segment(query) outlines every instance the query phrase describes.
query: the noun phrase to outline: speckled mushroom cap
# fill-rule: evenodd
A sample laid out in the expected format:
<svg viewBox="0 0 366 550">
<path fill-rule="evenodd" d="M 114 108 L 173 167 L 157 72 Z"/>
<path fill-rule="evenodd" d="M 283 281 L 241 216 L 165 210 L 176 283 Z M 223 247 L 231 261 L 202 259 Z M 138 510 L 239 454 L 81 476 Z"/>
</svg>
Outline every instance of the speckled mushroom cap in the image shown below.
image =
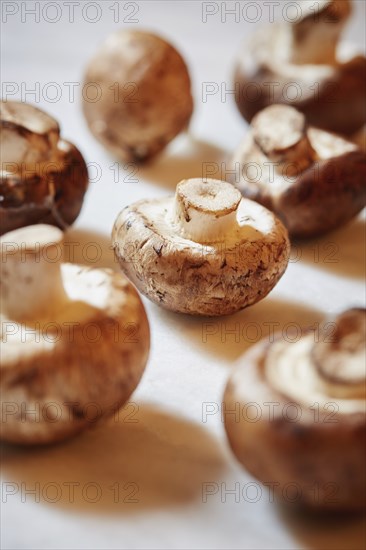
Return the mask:
<svg viewBox="0 0 366 550">
<path fill-rule="evenodd" d="M 126 161 L 141 162 L 150 158 L 158 153 L 179 133 L 187 127 L 193 111 L 193 101 L 190 90 L 191 84 L 187 67 L 182 57 L 172 45 L 155 34 L 142 31 L 123 29 L 110 35 L 91 60 L 87 68 L 84 81 L 83 110 L 91 132 L 113 155 Z M 93 97 L 89 98 L 87 89 Z"/>
<path fill-rule="evenodd" d="M 60 264 L 62 249 L 62 232 L 56 228 L 39 224 L 8 233 L 1 238 L 1 338 L 2 358 L 0 370 L 0 388 L 2 410 L 1 440 L 22 444 L 41 444 L 55 442 L 71 436 L 114 414 L 126 401 L 140 380 L 147 360 L 149 349 L 149 326 L 141 300 L 132 285 L 121 275 L 106 269 L 95 269 L 69 264 Z"/>
<path fill-rule="evenodd" d="M 272 105 L 259 113 L 254 117 L 249 131 L 230 160 L 230 165 L 233 175 L 231 180 L 240 190 L 245 197 L 255 200 L 276 213 L 287 227 L 291 236 L 299 238 L 308 238 L 323 234 L 348 222 L 361 211 L 366 204 L 366 154 L 356 145 L 336 135 L 307 125 L 304 115 L 292 107 L 283 105 Z"/>
<path fill-rule="evenodd" d="M 142 200 L 123 209 L 115 222 L 112 238 L 116 256 L 123 271 L 142 293 L 164 308 L 183 313 L 212 316 L 229 314 L 251 305 L 265 297 L 276 284 L 286 269 L 289 256 L 289 243 L 286 230 L 274 215 L 258 204 L 241 198 L 240 194 L 230 183 L 214 180 L 191 179 L 182 181 L 177 187 L 176 196 L 164 199 Z"/>
<path fill-rule="evenodd" d="M 366 409 L 365 344 L 366 318 L 365 309 L 352 309 L 323 324 L 319 334 L 305 329 L 300 335 L 285 339 L 280 333 L 270 340 L 263 340 L 254 346 L 241 358 L 229 379 L 224 397 L 225 425 L 230 445 L 237 458 L 252 475 L 274 490 L 279 499 L 314 508 L 348 510 L 365 508 L 366 473 L 364 465 L 364 453 L 366 437 Z"/>
<path fill-rule="evenodd" d="M 61 138 L 59 125 L 56 120 L 41 110 L 29 104 L 10 101 L 0 101 L 1 131 L 0 145 L 1 149 L 0 184 L 0 235 L 24 226 L 40 223 L 51 224 L 64 229 L 73 223 L 79 214 L 88 185 L 88 174 L 85 162 L 81 154 L 73 144 Z"/>
<path fill-rule="evenodd" d="M 352 135 L 366 123 L 366 104 L 364 100 L 366 93 L 366 58 L 352 44 L 340 41 L 342 32 L 352 11 L 352 2 L 348 0 L 320 0 L 315 3 L 307 0 L 299 0 L 294 4 L 285 5 L 283 13 L 286 22 L 273 22 L 259 28 L 245 45 L 235 70 L 236 103 L 243 117 L 250 122 L 256 113 L 270 105 L 282 103 L 295 107 L 304 113 L 310 124 L 326 130 L 342 134 Z"/>
</svg>

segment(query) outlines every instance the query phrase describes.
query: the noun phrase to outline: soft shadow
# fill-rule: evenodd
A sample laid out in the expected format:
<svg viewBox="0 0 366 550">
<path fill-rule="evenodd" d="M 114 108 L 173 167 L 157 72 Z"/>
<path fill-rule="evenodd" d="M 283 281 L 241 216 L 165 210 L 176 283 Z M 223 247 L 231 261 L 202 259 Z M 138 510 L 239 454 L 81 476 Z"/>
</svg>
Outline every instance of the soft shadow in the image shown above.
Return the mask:
<svg viewBox="0 0 366 550">
<path fill-rule="evenodd" d="M 302 548 L 307 548 L 317 550 L 344 550 L 348 549 L 357 550 L 364 550 L 366 539 L 366 524 L 365 515 L 358 513 L 327 513 L 302 511 L 290 507 L 283 506 L 279 506 L 277 510 L 281 520 L 286 524 L 286 526 L 299 541 Z"/>
<path fill-rule="evenodd" d="M 216 442 L 209 433 L 198 425 L 145 404 L 130 403 L 106 424 L 100 426 L 64 443 L 52 446 L 26 449 L 8 445 L 2 445 L 2 469 L 4 479 L 33 488 L 38 482 L 41 503 L 87 513 L 127 514 L 146 509 L 178 505 L 200 498 L 202 482 L 218 477 L 223 467 L 224 461 Z M 52 504 L 51 500 L 58 492 L 61 497 Z M 71 484 L 74 484 L 74 497 L 70 496 Z M 34 502 L 34 496 L 29 495 L 30 502 Z"/>
<path fill-rule="evenodd" d="M 118 270 L 118 262 L 115 258 L 110 238 L 104 235 L 91 231 L 71 228 L 65 233 L 64 246 L 64 261 L 99 268 L 109 268 L 114 270 Z"/>
<path fill-rule="evenodd" d="M 165 325 L 168 332 L 174 326 L 176 331 L 187 339 L 193 342 L 208 354 L 221 357 L 230 362 L 238 359 L 249 347 L 263 338 L 269 339 L 274 332 L 282 331 L 285 338 L 293 338 L 296 334 L 300 336 L 304 329 L 308 328 L 324 319 L 324 313 L 314 308 L 298 303 L 270 297 L 257 304 L 232 315 L 217 318 L 207 317 L 193 317 L 170 312 L 156 306 L 157 312 L 161 323 Z"/>
<path fill-rule="evenodd" d="M 222 149 L 212 144 L 197 139 L 188 134 L 181 138 L 179 142 L 164 152 L 151 163 L 140 167 L 140 174 L 144 180 L 151 181 L 175 191 L 177 183 L 184 179 L 197 177 L 210 176 L 217 179 L 221 179 L 221 163 L 225 160 L 227 153 Z"/>
<path fill-rule="evenodd" d="M 366 274 L 366 249 L 365 245 L 366 229 L 365 219 L 357 219 L 349 224 L 319 239 L 302 242 L 297 242 L 293 243 L 291 256 L 293 261 L 298 261 L 302 260 L 313 265 L 318 268 L 329 270 L 335 273 L 355 278 L 364 278 Z"/>
</svg>

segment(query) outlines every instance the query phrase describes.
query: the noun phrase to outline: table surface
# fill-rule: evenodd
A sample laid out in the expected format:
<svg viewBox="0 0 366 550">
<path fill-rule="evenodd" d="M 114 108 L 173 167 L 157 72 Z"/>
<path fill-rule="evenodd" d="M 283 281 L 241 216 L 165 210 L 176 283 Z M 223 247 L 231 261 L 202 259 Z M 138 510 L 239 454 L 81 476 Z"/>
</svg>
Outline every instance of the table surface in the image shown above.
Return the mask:
<svg viewBox="0 0 366 550">
<path fill-rule="evenodd" d="M 232 367 L 259 335 L 266 336 L 271 321 L 283 330 L 289 322 L 305 327 L 350 306 L 364 303 L 364 221 L 359 219 L 326 237 L 296 246 L 286 273 L 269 297 L 257 305 L 235 315 L 213 321 L 168 313 L 144 299 L 152 330 L 151 354 L 143 380 L 119 417 L 64 444 L 48 448 L 25 450 L 2 446 L 2 489 L 15 488 L 1 502 L 1 546 L 5 549 L 165 549 L 289 549 L 308 548 L 341 550 L 363 548 L 366 527 L 363 518 L 339 518 L 309 517 L 273 504 L 267 492 L 261 489 L 235 461 L 227 445 L 220 413 L 223 390 Z M 90 165 L 92 180 L 81 215 L 66 237 L 75 244 L 75 260 L 83 262 L 97 250 L 99 258 L 92 264 L 117 268 L 110 246 L 109 234 L 117 214 L 125 205 L 139 199 L 173 194 L 176 183 L 183 178 L 202 175 L 202 162 L 221 162 L 241 141 L 247 128 L 236 109 L 231 93 L 210 95 L 203 101 L 202 89 L 213 82 L 216 90 L 230 91 L 233 63 L 244 41 L 261 24 L 268 23 L 270 12 L 267 3 L 241 2 L 238 20 L 224 12 L 223 3 L 190 1 L 82 2 L 71 3 L 61 2 L 9 2 L 2 2 L 2 79 L 6 97 L 36 102 L 61 122 L 63 135 L 76 143 Z M 179 137 L 155 163 L 138 170 L 132 182 L 122 164 L 117 174 L 113 160 L 90 135 L 81 112 L 79 96 L 84 65 L 109 32 L 122 27 L 155 30 L 172 41 L 186 58 L 191 71 L 196 107 L 189 134 Z M 365 4 L 355 1 L 355 13 L 347 29 L 347 37 L 364 45 Z M 282 19 L 284 3 L 271 3 L 276 18 Z M 215 12 L 203 22 L 203 8 Z M 39 20 L 27 10 L 39 9 Z M 229 330 L 240 330 L 238 339 Z M 239 498 L 228 491 L 240 490 Z"/>
</svg>

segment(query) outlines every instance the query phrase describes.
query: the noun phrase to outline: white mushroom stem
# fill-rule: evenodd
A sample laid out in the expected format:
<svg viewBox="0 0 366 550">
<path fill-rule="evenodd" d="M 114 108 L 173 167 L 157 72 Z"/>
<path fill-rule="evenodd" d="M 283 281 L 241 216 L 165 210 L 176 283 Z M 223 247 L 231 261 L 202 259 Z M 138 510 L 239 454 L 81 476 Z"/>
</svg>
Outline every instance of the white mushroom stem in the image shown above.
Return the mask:
<svg viewBox="0 0 366 550">
<path fill-rule="evenodd" d="M 302 0 L 294 5 L 294 22 L 286 27 L 289 34 L 287 47 L 289 54 L 289 61 L 295 64 L 335 64 L 337 46 L 344 26 L 351 12 L 351 2 L 348 0 L 319 0 L 315 2 L 312 0 Z M 288 17 L 293 17 L 288 13 Z"/>
<path fill-rule="evenodd" d="M 312 352 L 313 361 L 321 376 L 333 383 L 350 387 L 362 385 L 365 392 L 366 374 L 366 347 L 365 343 L 366 325 L 366 311 L 360 308 L 356 308 L 347 311 L 340 315 L 335 321 L 335 326 L 332 338 L 326 337 L 329 335 L 323 335 L 319 342 L 315 343 Z"/>
<path fill-rule="evenodd" d="M 178 184 L 175 197 L 175 210 L 176 220 L 179 226 L 182 236 L 195 242 L 202 243 L 206 243 L 218 241 L 225 239 L 229 232 L 238 227 L 237 216 L 237 211 L 242 197 L 239 191 L 233 186 L 226 182 L 217 180 L 196 178 L 194 179 L 184 180 Z"/>
<path fill-rule="evenodd" d="M 265 360 L 265 369 L 266 377 L 273 388 L 293 401 L 304 405 L 309 408 L 316 406 L 328 408 L 328 412 L 336 411 L 340 413 L 350 413 L 365 412 L 366 406 L 364 381 L 356 384 L 336 383 L 321 375 L 312 360 L 311 354 L 314 343 L 314 334 L 304 335 L 298 342 L 289 343 L 279 339 L 270 347 Z"/>
<path fill-rule="evenodd" d="M 29 321 L 51 316 L 62 307 L 68 299 L 63 285 L 61 271 L 61 263 L 63 251 L 63 232 L 56 227 L 40 224 L 27 227 L 7 233 L 0 239 L 1 249 L 1 311 L 9 318 L 19 321 Z"/>
<path fill-rule="evenodd" d="M 262 151 L 272 162 L 277 163 L 277 171 L 288 177 L 294 176 L 301 172 L 314 162 L 316 154 L 310 142 L 307 134 L 306 121 L 304 115 L 292 107 L 284 105 L 274 105 L 265 109 L 256 115 L 252 122 L 253 138 Z"/>
</svg>

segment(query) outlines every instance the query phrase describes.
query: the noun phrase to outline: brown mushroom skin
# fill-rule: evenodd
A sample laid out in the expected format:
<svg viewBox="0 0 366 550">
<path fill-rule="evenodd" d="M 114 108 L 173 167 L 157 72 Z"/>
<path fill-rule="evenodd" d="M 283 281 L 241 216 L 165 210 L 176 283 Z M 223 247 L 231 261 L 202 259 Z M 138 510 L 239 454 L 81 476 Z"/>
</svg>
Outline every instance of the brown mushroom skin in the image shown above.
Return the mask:
<svg viewBox="0 0 366 550">
<path fill-rule="evenodd" d="M 86 429 L 94 427 L 117 412 L 130 396 L 142 376 L 148 357 L 150 341 L 149 325 L 143 305 L 136 291 L 124 277 L 109 270 L 105 270 L 111 278 L 114 298 L 110 300 L 107 310 L 88 319 L 88 325 L 98 331 L 99 337 L 93 341 L 94 337 L 86 338 L 84 326 L 80 323 L 71 330 L 65 328 L 58 339 L 52 354 L 47 353 L 39 354 L 32 368 L 27 360 L 13 367 L 0 368 L 0 382 L 2 409 L 1 440 L 12 443 L 27 445 L 55 443 L 73 436 Z M 88 284 L 88 274 L 93 271 L 89 268 L 80 267 L 80 275 Z M 119 291 L 128 297 L 119 303 L 118 296 Z M 25 413 L 32 408 L 38 411 L 37 416 Z"/>
<path fill-rule="evenodd" d="M 35 174 L 31 175 L 27 179 L 21 178 L 19 174 L 3 174 L 0 178 L 0 195 L 4 198 L 0 203 L 0 234 L 2 235 L 8 232 L 28 225 L 32 225 L 37 223 L 48 215 L 51 207 L 51 200 L 48 199 L 49 195 L 49 188 L 47 179 Z"/>
<path fill-rule="evenodd" d="M 239 397 L 233 377 L 230 379 L 224 395 L 225 427 L 230 445 L 236 457 L 253 476 L 273 489 L 279 501 L 289 502 L 293 497 L 293 504 L 313 509 L 353 511 L 365 509 L 366 474 L 364 463 L 364 457 L 366 438 L 366 427 L 365 416 L 361 413 L 349 414 L 345 420 L 341 415 L 320 412 L 319 419 L 314 423 L 314 411 L 301 407 L 301 420 L 292 423 L 283 412 L 292 402 L 269 386 L 264 375 L 264 362 L 269 345 L 267 341 L 261 341 L 249 350 L 240 368 L 242 382 Z M 254 403 L 260 407 L 261 417 L 254 423 L 250 412 L 243 414 L 246 405 Z M 236 411 L 240 406 L 240 419 L 230 411 Z M 272 410 L 267 404 L 279 404 Z"/>
<path fill-rule="evenodd" d="M 64 155 L 62 159 L 63 167 L 61 171 L 51 173 L 49 177 L 53 179 L 55 192 L 54 201 L 55 205 L 54 212 L 51 212 L 49 217 L 43 223 L 47 223 L 58 226 L 62 224 L 67 226 L 72 225 L 77 218 L 81 210 L 85 193 L 88 187 L 88 170 L 83 157 L 78 149 L 71 143 L 67 141 L 63 141 L 65 148 Z"/>
<path fill-rule="evenodd" d="M 60 126 L 54 118 L 40 109 L 28 103 L 12 101 L 0 101 L 0 125 L 2 129 L 0 180 L 0 235 L 19 228 L 40 223 L 53 225 L 65 229 L 74 222 L 80 212 L 88 183 L 88 173 L 86 164 L 79 150 L 71 143 L 60 138 Z"/>
<path fill-rule="evenodd" d="M 246 242 L 237 250 L 228 250 L 223 242 L 221 253 L 215 255 L 206 251 L 210 245 L 187 246 L 184 255 L 178 253 L 169 239 L 156 232 L 141 212 L 140 205 L 146 201 L 140 201 L 122 210 L 115 223 L 112 238 L 115 254 L 123 272 L 134 283 L 138 290 L 158 305 L 173 311 L 192 315 L 211 316 L 228 315 L 251 305 L 264 298 L 274 287 L 285 272 L 289 256 L 289 243 L 287 233 L 281 222 L 276 218 L 272 232 L 266 239 Z M 216 295 L 207 296 L 207 288 L 217 288 Z M 145 265 L 153 263 L 155 268 L 146 271 Z"/>
<path fill-rule="evenodd" d="M 238 109 L 245 120 L 250 123 L 257 113 L 272 104 L 289 104 L 303 113 L 310 125 L 333 132 L 350 136 L 358 131 L 366 122 L 366 107 L 365 103 L 366 89 L 366 57 L 358 56 L 348 62 L 333 68 L 332 76 L 327 78 L 317 78 L 316 89 L 306 81 L 295 80 L 301 91 L 299 100 L 287 101 L 284 93 L 293 83 L 296 78 L 287 78 L 265 67 L 258 65 L 254 69 L 249 69 L 244 62 L 239 62 L 236 68 L 234 78 L 236 92 L 235 98 Z M 268 86 L 271 82 L 275 87 Z"/>
<path fill-rule="evenodd" d="M 144 162 L 161 152 L 169 142 L 188 126 L 193 110 L 193 103 L 190 78 L 186 64 L 175 48 L 158 36 L 150 33 L 133 30 L 122 30 L 110 36 L 88 65 L 84 81 L 84 90 L 91 83 L 95 83 L 101 91 L 100 96 L 96 101 L 91 101 L 83 94 L 83 111 L 90 130 L 94 135 L 114 156 L 128 162 Z"/>
<path fill-rule="evenodd" d="M 57 226 L 61 229 L 65 229 L 75 221 L 81 210 L 85 193 L 88 187 L 88 170 L 83 157 L 80 152 L 72 143 L 62 140 L 63 149 L 56 161 L 50 161 L 48 169 L 46 164 L 41 174 L 29 173 L 22 178 L 22 174 L 3 174 L 0 180 L 0 194 L 3 198 L 0 204 L 0 235 L 28 225 L 43 223 Z"/>
<path fill-rule="evenodd" d="M 287 189 L 280 197 L 276 204 L 272 203 L 271 207 L 283 221 L 293 238 L 312 238 L 338 228 L 353 219 L 366 205 L 366 155 L 360 151 L 355 151 L 327 160 L 317 162 L 315 167 L 307 169 L 298 177 L 296 182 Z M 261 203 L 261 196 L 257 198 Z"/>
</svg>

